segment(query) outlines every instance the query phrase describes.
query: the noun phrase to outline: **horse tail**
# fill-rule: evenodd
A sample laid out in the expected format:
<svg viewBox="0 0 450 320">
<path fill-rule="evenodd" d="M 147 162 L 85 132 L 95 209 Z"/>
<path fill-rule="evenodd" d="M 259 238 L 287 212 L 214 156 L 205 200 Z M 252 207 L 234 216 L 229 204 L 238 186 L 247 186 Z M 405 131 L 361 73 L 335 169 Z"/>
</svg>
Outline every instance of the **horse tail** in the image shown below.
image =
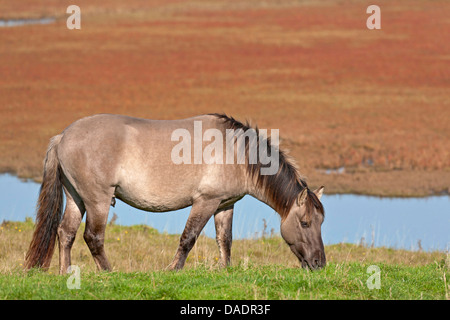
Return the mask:
<svg viewBox="0 0 450 320">
<path fill-rule="evenodd" d="M 35 228 L 33 235 L 25 260 L 25 269 L 36 267 L 48 269 L 53 255 L 58 226 L 61 220 L 63 203 L 63 191 L 61 177 L 61 169 L 57 155 L 56 147 L 60 142 L 63 135 L 59 134 L 51 139 L 48 147 L 46 157 L 44 161 L 44 166 L 43 181 L 40 188 L 37 206 L 37 210 Z"/>
</svg>

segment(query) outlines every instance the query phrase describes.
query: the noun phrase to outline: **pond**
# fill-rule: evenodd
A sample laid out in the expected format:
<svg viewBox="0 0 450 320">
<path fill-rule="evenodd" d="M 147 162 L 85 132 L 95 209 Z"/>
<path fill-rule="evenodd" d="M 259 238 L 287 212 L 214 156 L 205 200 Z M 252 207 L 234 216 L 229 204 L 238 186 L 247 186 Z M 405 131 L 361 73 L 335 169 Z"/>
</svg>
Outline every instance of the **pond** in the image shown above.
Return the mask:
<svg viewBox="0 0 450 320">
<path fill-rule="evenodd" d="M 10 19 L 8 20 L 0 19 L 0 27 L 14 27 L 33 24 L 31 25 L 40 24 L 48 24 L 53 23 L 57 20 L 55 18 L 47 17 L 49 18 L 29 19 Z"/>
<path fill-rule="evenodd" d="M 363 243 L 369 245 L 416 250 L 422 249 L 427 251 L 436 250 L 447 251 L 450 245 L 450 196 L 438 196 L 423 198 L 385 198 L 355 195 L 329 195 L 325 194 L 322 199 L 325 210 L 325 221 L 322 227 L 322 232 L 324 244 L 334 244 L 343 242 L 352 243 Z M 233 239 L 251 238 L 279 234 L 280 219 L 277 213 L 265 204 L 249 196 L 236 203 L 233 224 Z M 36 202 L 39 190 L 39 184 L 20 180 L 13 175 L 3 174 L 0 178 L 0 220 L 23 221 L 27 216 L 34 219 Z M 116 223 L 122 225 L 146 224 L 162 232 L 173 234 L 181 234 L 188 216 L 190 208 L 166 213 L 150 213 L 133 208 L 118 200 L 115 207 L 110 209 L 109 220 L 115 213 L 117 217 Z M 215 230 L 212 218 L 203 231 L 207 237 L 215 237 Z"/>
</svg>

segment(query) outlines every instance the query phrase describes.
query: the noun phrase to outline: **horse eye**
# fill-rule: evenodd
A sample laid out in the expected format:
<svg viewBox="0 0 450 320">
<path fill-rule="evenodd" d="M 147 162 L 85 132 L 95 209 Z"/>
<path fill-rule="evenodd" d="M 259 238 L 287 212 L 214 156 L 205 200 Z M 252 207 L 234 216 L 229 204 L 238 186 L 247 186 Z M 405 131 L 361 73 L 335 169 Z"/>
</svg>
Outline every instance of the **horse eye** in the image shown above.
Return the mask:
<svg viewBox="0 0 450 320">
<path fill-rule="evenodd" d="M 308 228 L 309 227 L 309 223 L 307 222 L 301 221 L 301 226 L 304 228 Z"/>
</svg>

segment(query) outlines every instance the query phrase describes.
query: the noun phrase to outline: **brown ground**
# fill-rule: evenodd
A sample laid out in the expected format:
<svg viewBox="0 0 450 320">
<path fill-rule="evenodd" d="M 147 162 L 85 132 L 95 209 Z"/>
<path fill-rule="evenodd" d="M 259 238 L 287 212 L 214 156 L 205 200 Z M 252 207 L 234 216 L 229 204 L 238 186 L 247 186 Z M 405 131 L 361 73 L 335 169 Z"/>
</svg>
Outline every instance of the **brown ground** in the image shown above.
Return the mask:
<svg viewBox="0 0 450 320">
<path fill-rule="evenodd" d="M 327 193 L 355 193 L 411 196 L 449 193 L 450 187 L 450 17 L 450 1 L 378 1 L 382 16 L 382 30 L 366 29 L 366 8 L 373 2 L 352 0 L 296 1 L 221 1 L 217 0 L 185 1 L 112 0 L 97 2 L 83 0 L 75 1 L 82 11 L 82 29 L 71 31 L 66 28 L 66 7 L 71 4 L 55 0 L 31 1 L 0 0 L 0 18 L 16 18 L 54 16 L 58 18 L 55 24 L 0 28 L 0 171 L 40 179 L 43 159 L 49 138 L 80 117 L 103 112 L 162 119 L 181 118 L 203 113 L 224 112 L 241 120 L 250 119 L 261 128 L 279 128 L 284 145 L 288 147 L 312 186 L 325 185 Z M 323 169 L 346 167 L 343 174 L 326 174 Z"/>
</svg>

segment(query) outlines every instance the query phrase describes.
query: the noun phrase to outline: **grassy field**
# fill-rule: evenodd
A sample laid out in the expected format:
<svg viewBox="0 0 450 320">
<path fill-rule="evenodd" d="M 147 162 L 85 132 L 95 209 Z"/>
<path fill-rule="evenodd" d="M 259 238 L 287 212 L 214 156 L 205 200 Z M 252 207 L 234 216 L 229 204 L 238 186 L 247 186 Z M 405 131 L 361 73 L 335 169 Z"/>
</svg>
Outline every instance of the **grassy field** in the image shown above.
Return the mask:
<svg viewBox="0 0 450 320">
<path fill-rule="evenodd" d="M 380 289 L 369 289 L 367 282 L 371 274 L 366 272 L 369 265 L 352 262 L 339 264 L 331 262 L 323 271 L 311 272 L 296 268 L 287 268 L 281 265 L 263 266 L 251 265 L 247 267 L 239 266 L 221 270 L 217 269 L 212 270 L 207 266 L 184 270 L 179 272 L 159 271 L 140 272 L 80 273 L 80 289 L 69 289 L 66 283 L 72 283 L 71 276 L 60 276 L 39 272 L 35 272 L 25 275 L 18 272 L 10 274 L 0 274 L 0 299 L 153 299 L 216 300 L 220 299 L 233 300 L 252 300 L 333 299 L 400 299 L 404 300 L 439 299 L 448 299 L 448 287 L 446 291 L 444 278 L 450 275 L 446 268 L 437 264 L 413 267 L 379 264 L 380 271 Z"/>
<path fill-rule="evenodd" d="M 258 1 L 200 0 L 188 1 L 166 0 L 91 1 L 77 0 L 82 16 L 82 30 L 66 29 L 67 4 L 57 0 L 0 0 L 0 19 L 55 17 L 56 23 L 0 29 L 0 170 L 39 181 L 42 177 L 42 164 L 49 138 L 59 133 L 76 119 L 96 113 L 115 113 L 155 119 L 177 119 L 204 113 L 224 112 L 240 120 L 249 119 L 261 128 L 280 129 L 281 143 L 297 161 L 311 188 L 325 184 L 327 193 L 351 193 L 387 196 L 424 196 L 450 193 L 450 105 L 449 92 L 450 44 L 448 40 L 450 2 L 445 0 L 376 1 L 382 12 L 382 30 L 368 30 L 366 9 L 373 2 L 364 0 L 276 0 Z M 0 231 L 0 299 L 7 299 L 285 299 L 449 299 L 448 255 L 442 252 L 417 252 L 342 244 L 326 246 L 328 266 L 317 273 L 299 269 L 299 263 L 279 237 L 233 241 L 232 267 L 222 270 L 217 267 L 218 252 L 214 239 L 202 236 L 190 254 L 185 269 L 177 273 L 164 271 L 178 247 L 178 236 L 159 233 L 145 226 L 124 227 L 112 225 L 107 228 L 106 250 L 114 270 L 109 273 L 97 273 L 90 254 L 79 233 L 72 254 L 72 262 L 81 269 L 81 290 L 68 290 L 66 284 L 68 276 L 58 276 L 57 252 L 48 273 L 36 271 L 23 273 L 22 266 L 32 231 L 32 222 L 2 223 Z M 381 289 L 369 290 L 367 268 L 373 264 L 380 268 Z M 330 175 L 326 169 L 344 168 Z"/>
<path fill-rule="evenodd" d="M 123 2 L 115 0 L 96 2 L 81 0 L 82 30 L 69 31 L 66 27 L 66 4 L 53 0 L 36 2 L 0 0 L 0 19 L 52 16 L 58 18 L 54 24 L 0 29 L 0 172 L 12 172 L 22 177 L 42 178 L 42 163 L 49 137 L 59 133 L 72 122 L 84 116 L 104 112 L 158 119 L 182 118 L 203 113 L 224 112 L 242 120 L 250 119 L 262 128 L 279 128 L 283 145 L 289 149 L 312 186 L 325 185 L 328 193 L 357 193 L 391 196 L 424 196 L 434 194 L 448 194 L 450 177 L 449 76 L 450 43 L 442 40 L 449 34 L 448 14 L 450 3 L 446 1 L 378 1 L 382 14 L 382 30 L 368 30 L 365 25 L 370 1 L 258 1 L 246 0 L 235 2 L 216 0 L 187 1 L 133 0 Z M 324 169 L 345 168 L 341 174 L 325 174 Z"/>
<path fill-rule="evenodd" d="M 237 240 L 233 242 L 232 267 L 222 269 L 217 265 L 218 252 L 214 239 L 201 236 L 188 258 L 185 269 L 179 272 L 166 271 L 165 267 L 169 264 L 178 244 L 178 235 L 159 234 L 156 230 L 143 226 L 109 226 L 107 230 L 106 250 L 113 266 L 113 272 L 97 273 L 92 258 L 79 233 L 73 249 L 72 263 L 80 268 L 80 289 L 69 289 L 66 283 L 73 283 L 70 275 L 58 276 L 58 253 L 54 257 L 53 262 L 48 272 L 34 270 L 28 273 L 22 271 L 23 258 L 30 240 L 33 226 L 32 221 L 4 223 L 0 228 L 0 299 L 237 299 L 448 299 L 450 289 L 448 280 L 450 276 L 448 255 L 442 252 L 417 252 L 384 248 L 372 248 L 348 244 L 326 245 L 328 264 L 325 269 L 313 272 L 299 268 L 299 263 L 279 236 L 249 240 Z M 370 289 L 366 282 L 375 283 L 368 278 L 374 274 L 368 268 L 373 265 L 379 268 L 380 289 Z"/>
</svg>

